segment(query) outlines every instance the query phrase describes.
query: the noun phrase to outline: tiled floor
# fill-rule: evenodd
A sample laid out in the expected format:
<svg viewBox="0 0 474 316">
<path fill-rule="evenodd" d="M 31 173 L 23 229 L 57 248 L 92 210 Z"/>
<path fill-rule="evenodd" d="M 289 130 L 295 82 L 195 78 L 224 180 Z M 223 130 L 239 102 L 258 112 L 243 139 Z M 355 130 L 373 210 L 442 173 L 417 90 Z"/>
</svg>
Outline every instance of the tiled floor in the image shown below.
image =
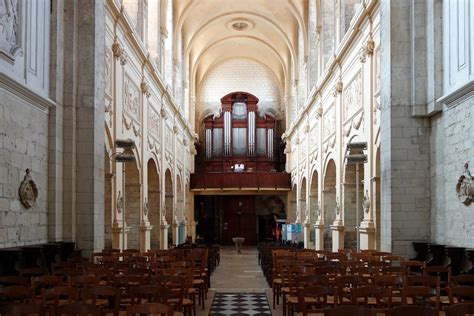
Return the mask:
<svg viewBox="0 0 474 316">
<path fill-rule="evenodd" d="M 242 253 L 238 254 L 233 247 L 221 247 L 221 262 L 211 277 L 211 288 L 208 294 L 205 310 L 198 308 L 197 312 L 197 316 L 205 316 L 210 315 L 214 316 L 225 315 L 272 315 L 277 316 L 282 315 L 281 304 L 275 310 L 271 309 L 272 300 L 272 293 L 259 265 L 258 264 L 257 251 L 255 247 L 243 247 Z"/>
<path fill-rule="evenodd" d="M 214 297 L 212 307 L 210 311 L 210 315 L 217 316 L 223 316 L 227 315 L 238 316 L 252 315 L 257 316 L 271 315 L 271 313 L 265 293 L 248 293 L 244 294 L 238 293 L 217 293 Z"/>
</svg>

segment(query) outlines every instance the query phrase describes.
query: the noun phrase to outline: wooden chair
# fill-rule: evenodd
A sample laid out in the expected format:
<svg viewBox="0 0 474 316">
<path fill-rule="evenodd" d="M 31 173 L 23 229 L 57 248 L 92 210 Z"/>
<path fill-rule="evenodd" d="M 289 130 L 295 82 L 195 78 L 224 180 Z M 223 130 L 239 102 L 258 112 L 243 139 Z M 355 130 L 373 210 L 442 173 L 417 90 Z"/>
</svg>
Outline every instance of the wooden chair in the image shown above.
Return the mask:
<svg viewBox="0 0 474 316">
<path fill-rule="evenodd" d="M 143 304 L 133 305 L 127 306 L 127 316 L 154 315 L 168 316 L 172 316 L 173 314 L 173 309 L 169 306 L 159 303 L 145 303 L 147 304 Z"/>
<path fill-rule="evenodd" d="M 42 276 L 32 277 L 31 282 L 32 295 L 32 299 L 41 299 L 41 293 L 42 289 L 46 289 L 54 287 L 63 285 L 64 278 L 62 276 L 44 275 Z"/>
<path fill-rule="evenodd" d="M 367 281 L 363 277 L 356 275 L 345 275 L 341 276 L 337 276 L 335 281 L 337 293 L 337 304 L 342 305 L 352 305 L 352 289 L 360 286 L 367 285 Z"/>
<path fill-rule="evenodd" d="M 61 316 L 65 315 L 74 316 L 101 316 L 102 312 L 100 307 L 92 304 L 86 304 L 75 302 L 75 303 L 60 305 L 54 309 L 56 316 Z"/>
<path fill-rule="evenodd" d="M 352 304 L 362 306 L 369 308 L 376 308 L 379 310 L 384 310 L 391 307 L 391 301 L 389 292 L 386 288 L 378 286 L 369 285 L 357 287 L 352 289 Z"/>
<path fill-rule="evenodd" d="M 47 314 L 47 309 L 43 306 L 40 304 L 35 304 L 31 303 L 27 304 L 23 303 L 14 303 L 16 304 L 12 304 L 7 308 L 6 315 L 19 316 L 25 316 L 29 315 L 42 316 Z"/>
<path fill-rule="evenodd" d="M 466 303 L 461 303 L 453 305 L 445 309 L 447 310 L 445 311 L 447 316 L 463 316 L 467 314 L 470 315 L 474 315 L 474 302 L 470 302 Z"/>
<path fill-rule="evenodd" d="M 413 304 L 414 305 L 420 305 L 434 307 L 438 312 L 440 308 L 440 301 L 439 288 L 434 288 L 427 286 L 405 286 L 402 291 L 402 299 L 403 305 Z"/>
<path fill-rule="evenodd" d="M 131 301 L 132 305 L 134 305 L 153 302 L 156 303 L 168 304 L 168 301 L 170 289 L 164 286 L 154 285 L 144 285 L 140 286 L 131 288 Z"/>
<path fill-rule="evenodd" d="M 30 283 L 30 279 L 26 277 L 16 276 L 17 275 L 13 275 L 11 276 L 0 276 L 0 286 L 4 286 L 17 285 L 26 286 Z"/>
<path fill-rule="evenodd" d="M 350 315 L 351 316 L 375 316 L 375 311 L 372 310 L 361 306 L 355 305 L 341 305 L 335 307 L 331 309 L 325 310 L 324 313 L 325 316 L 346 316 Z"/>
<path fill-rule="evenodd" d="M 88 275 L 78 275 L 76 276 L 69 276 L 68 279 L 68 286 L 72 287 L 81 288 L 86 288 L 99 285 L 99 280 L 96 276 Z"/>
<path fill-rule="evenodd" d="M 19 270 L 20 276 L 29 278 L 37 276 L 46 275 L 48 274 L 48 272 L 45 268 L 41 267 L 30 267 L 28 268 L 22 268 Z"/>
<path fill-rule="evenodd" d="M 79 293 L 78 289 L 70 287 L 64 286 L 57 286 L 49 289 L 43 288 L 42 291 L 42 304 L 45 306 L 57 306 L 72 303 L 77 301 L 79 297 Z"/>
<path fill-rule="evenodd" d="M 431 307 L 427 306 L 417 305 L 404 305 L 393 308 L 390 315 L 393 316 L 435 316 L 437 315 L 437 311 Z"/>
<path fill-rule="evenodd" d="M 335 289 L 329 286 L 319 285 L 305 288 L 300 290 L 298 294 L 298 303 L 300 312 L 302 312 L 303 316 L 306 316 L 310 313 L 323 313 L 325 309 L 335 306 L 336 296 Z"/>
<path fill-rule="evenodd" d="M 101 307 L 103 313 L 113 313 L 113 315 L 118 316 L 120 307 L 120 293 L 119 289 L 109 286 L 93 286 L 83 290 L 83 302 L 88 304 L 92 304 Z"/>
<path fill-rule="evenodd" d="M 467 286 L 474 286 L 474 275 L 470 274 L 462 274 L 464 275 L 452 276 L 451 279 L 451 285 L 454 286 L 466 285 Z"/>
<path fill-rule="evenodd" d="M 0 287 L 0 298 L 3 298 L 4 301 L 9 302 L 25 303 L 30 301 L 31 295 L 31 291 L 28 287 L 24 286 L 14 285 L 9 285 L 11 286 Z"/>
<path fill-rule="evenodd" d="M 474 303 L 474 286 L 455 286 L 449 288 L 449 301 L 451 305 L 458 303 L 469 302 L 470 302 Z"/>
<path fill-rule="evenodd" d="M 405 273 L 407 276 L 411 274 L 421 274 L 422 269 L 427 266 L 425 261 L 409 260 L 404 260 L 400 262 L 400 266 L 401 266 L 405 269 Z"/>
<path fill-rule="evenodd" d="M 390 299 L 390 303 L 391 307 L 398 306 L 402 304 L 402 290 L 404 283 L 404 278 L 400 275 L 380 275 L 375 277 L 374 282 L 375 286 L 380 286 L 385 288 L 389 291 Z"/>
</svg>

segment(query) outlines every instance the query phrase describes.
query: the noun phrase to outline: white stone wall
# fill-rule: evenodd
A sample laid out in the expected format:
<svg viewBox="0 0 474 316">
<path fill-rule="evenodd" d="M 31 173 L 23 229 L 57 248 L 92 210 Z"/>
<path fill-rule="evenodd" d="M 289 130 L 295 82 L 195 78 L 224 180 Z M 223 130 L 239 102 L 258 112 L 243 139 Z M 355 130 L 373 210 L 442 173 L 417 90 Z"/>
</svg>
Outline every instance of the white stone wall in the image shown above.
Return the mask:
<svg viewBox="0 0 474 316">
<path fill-rule="evenodd" d="M 0 86 L 0 248 L 18 246 L 46 242 L 48 237 L 47 206 L 48 136 L 48 117 L 47 112 L 22 99 Z M 27 210 L 20 202 L 18 192 L 19 187 L 24 177 L 26 168 L 31 169 L 31 175 L 38 188 L 38 198 L 35 205 Z"/>
<path fill-rule="evenodd" d="M 280 94 L 277 80 L 269 69 L 255 61 L 248 59 L 237 58 L 227 61 L 216 67 L 205 79 L 202 86 L 198 111 L 207 113 L 209 110 L 218 112 L 220 108 L 220 98 L 234 91 L 242 91 L 250 93 L 258 97 L 260 102 L 258 104 L 260 112 L 266 108 L 274 109 L 278 113 L 280 106 Z M 197 120 L 201 117 L 196 116 Z"/>
<path fill-rule="evenodd" d="M 470 248 L 474 246 L 474 202 L 469 206 L 464 205 L 458 198 L 455 189 L 457 181 L 463 172 L 465 162 L 470 161 L 470 169 L 474 174 L 474 93 L 470 93 L 464 97 L 444 107 L 443 112 L 432 118 L 431 123 L 431 210 L 431 241 L 436 243 Z"/>
</svg>

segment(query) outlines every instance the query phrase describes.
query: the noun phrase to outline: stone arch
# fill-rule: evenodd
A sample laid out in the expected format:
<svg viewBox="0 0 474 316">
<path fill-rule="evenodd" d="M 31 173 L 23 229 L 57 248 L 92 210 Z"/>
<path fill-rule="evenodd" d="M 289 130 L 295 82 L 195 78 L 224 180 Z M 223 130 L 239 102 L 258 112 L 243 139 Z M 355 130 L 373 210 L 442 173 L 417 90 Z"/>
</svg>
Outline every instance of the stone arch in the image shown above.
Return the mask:
<svg viewBox="0 0 474 316">
<path fill-rule="evenodd" d="M 307 208 L 306 210 L 307 204 L 307 182 L 306 177 L 303 177 L 300 188 L 300 197 L 299 195 L 300 203 L 300 222 L 302 222 L 306 220 L 306 215 L 310 216 L 307 213 Z"/>
<path fill-rule="evenodd" d="M 173 178 L 170 169 L 166 169 L 165 174 L 165 188 L 164 186 L 165 194 L 164 207 L 165 217 L 168 224 L 172 224 L 174 215 L 173 212 L 173 201 L 174 197 L 173 184 Z M 172 229 L 168 229 L 168 244 L 171 245 L 172 243 Z"/>
<path fill-rule="evenodd" d="M 320 210 L 319 201 L 318 194 L 319 196 L 319 191 L 318 174 L 317 170 L 314 170 L 311 177 L 310 188 L 309 198 L 310 206 L 310 220 L 313 224 L 318 218 L 318 210 Z"/>
<path fill-rule="evenodd" d="M 333 223 L 336 217 L 336 195 L 337 197 L 336 188 L 336 165 L 334 160 L 330 159 L 327 163 L 325 171 L 323 187 L 323 209 L 322 211 L 324 219 L 324 250 L 332 250 L 332 232 L 330 227 Z"/>
<path fill-rule="evenodd" d="M 183 183 L 181 179 L 181 175 L 179 173 L 176 178 L 176 197 L 177 195 L 176 204 L 176 217 L 177 215 L 179 221 L 183 220 L 185 215 L 184 204 L 184 196 Z"/>
<path fill-rule="evenodd" d="M 289 222 L 295 222 L 297 214 L 297 188 L 296 183 L 295 183 L 292 188 L 291 192 L 291 196 L 289 208 L 289 213 L 287 218 L 291 221 Z"/>
<path fill-rule="evenodd" d="M 104 149 L 104 248 L 112 248 L 113 240 L 113 232 L 112 230 L 114 218 L 114 205 L 113 178 L 113 170 L 111 162 L 111 156 L 106 145 Z"/>
<path fill-rule="evenodd" d="M 358 179 L 359 190 L 357 195 L 356 188 L 356 184 L 357 172 L 355 164 L 347 164 L 344 166 L 343 195 L 343 200 L 344 206 L 343 211 L 344 219 L 344 247 L 347 248 L 356 249 L 357 243 L 357 227 L 363 219 L 363 206 L 362 206 L 364 195 L 364 186 L 363 182 L 364 176 L 364 163 L 359 164 Z M 357 207 L 359 207 L 359 216 L 357 219 Z"/>
<path fill-rule="evenodd" d="M 134 152 L 135 162 L 123 163 L 125 170 L 125 192 L 124 196 L 125 200 L 125 222 L 128 228 L 130 229 L 127 235 L 127 248 L 140 249 L 140 224 L 141 218 L 140 214 L 141 208 L 141 189 L 140 174 L 137 162 L 137 156 Z"/>
<path fill-rule="evenodd" d="M 160 237 L 160 182 L 158 168 L 156 162 L 152 157 L 148 161 L 148 189 L 148 218 L 150 223 L 153 227 L 151 231 L 150 242 L 150 247 L 153 249 L 159 249 L 160 243 L 159 239 Z"/>
</svg>

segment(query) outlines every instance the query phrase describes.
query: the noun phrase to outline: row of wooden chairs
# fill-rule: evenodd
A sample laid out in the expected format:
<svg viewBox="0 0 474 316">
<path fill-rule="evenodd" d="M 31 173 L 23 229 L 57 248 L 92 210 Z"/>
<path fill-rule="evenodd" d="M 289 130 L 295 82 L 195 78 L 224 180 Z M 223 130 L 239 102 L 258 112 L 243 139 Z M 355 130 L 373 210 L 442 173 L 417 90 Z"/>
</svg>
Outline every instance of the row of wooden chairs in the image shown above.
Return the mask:
<svg viewBox="0 0 474 316">
<path fill-rule="evenodd" d="M 40 304 L 12 304 L 8 306 L 2 314 L 3 315 L 36 315 L 40 316 L 53 315 L 59 316 L 63 315 L 88 316 L 99 316 L 104 314 L 103 309 L 99 306 L 92 304 L 87 304 L 76 302 L 66 304 L 52 307 L 46 307 Z M 142 303 L 144 304 L 130 305 L 126 307 L 126 316 L 147 315 L 156 315 L 167 316 L 180 315 L 173 311 L 173 307 L 160 303 Z"/>
</svg>

